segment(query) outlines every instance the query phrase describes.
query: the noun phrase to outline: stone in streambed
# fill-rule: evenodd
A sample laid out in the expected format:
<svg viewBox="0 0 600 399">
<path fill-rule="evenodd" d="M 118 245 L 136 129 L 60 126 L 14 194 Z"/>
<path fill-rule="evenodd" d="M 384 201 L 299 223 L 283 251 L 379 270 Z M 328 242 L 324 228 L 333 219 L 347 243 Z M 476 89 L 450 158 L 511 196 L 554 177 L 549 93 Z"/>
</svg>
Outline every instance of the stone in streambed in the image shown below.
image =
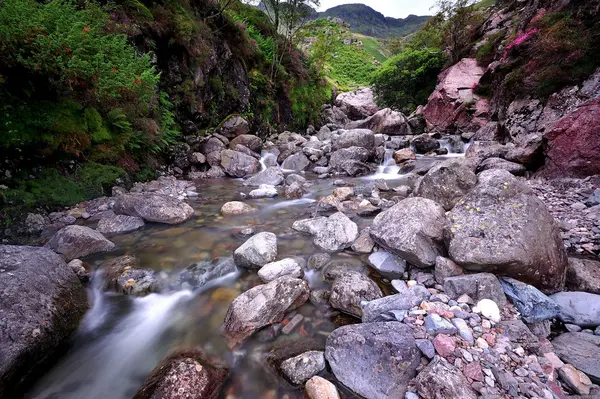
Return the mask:
<svg viewBox="0 0 600 399">
<path fill-rule="evenodd" d="M 333 331 L 327 339 L 325 356 L 334 374 L 339 381 L 354 392 L 366 398 L 375 399 L 402 398 L 406 391 L 408 383 L 416 374 L 416 370 L 420 362 L 420 352 L 416 346 L 411 328 L 399 322 L 387 322 L 385 323 L 369 323 L 344 326 Z"/>
<path fill-rule="evenodd" d="M 260 185 L 258 189 L 253 190 L 248 194 L 250 198 L 256 199 L 261 198 L 272 198 L 278 196 L 278 191 L 275 187 L 271 185 L 267 185 L 263 184 L 264 185 Z"/>
<path fill-rule="evenodd" d="M 252 269 L 256 269 L 261 267 L 268 263 L 275 261 L 277 254 L 277 238 L 274 233 L 264 232 L 255 235 L 249 239 L 241 246 L 234 251 L 234 260 L 237 266 Z"/>
<path fill-rule="evenodd" d="M 370 263 L 380 275 L 391 280 L 395 279 L 402 278 L 406 269 L 406 261 L 390 253 L 383 251 L 379 251 L 370 255 L 368 259 Z"/>
<path fill-rule="evenodd" d="M 67 261 L 96 253 L 110 251 L 115 248 L 115 244 L 105 238 L 101 233 L 84 226 L 75 225 L 71 225 L 63 228 L 53 235 L 49 242 L 45 246 L 55 252 L 63 255 Z"/>
<path fill-rule="evenodd" d="M 238 269 L 232 257 L 226 258 L 219 258 L 209 261 L 197 263 L 190 266 L 180 273 L 179 279 L 180 283 L 187 283 L 192 287 L 197 289 L 206 285 L 212 281 L 238 272 Z"/>
<path fill-rule="evenodd" d="M 113 209 L 116 214 L 140 217 L 148 222 L 152 222 L 168 224 L 179 224 L 191 218 L 194 212 L 192 207 L 184 202 L 166 195 L 145 193 L 141 194 L 124 194 L 117 197 L 114 204 Z"/>
<path fill-rule="evenodd" d="M 289 381 L 296 385 L 301 385 L 303 384 L 320 372 L 325 369 L 325 363 L 324 352 L 320 351 L 310 351 L 286 360 L 282 362 L 280 368 Z"/>
<path fill-rule="evenodd" d="M 319 376 L 314 376 L 306 383 L 305 388 L 305 395 L 310 399 L 340 399 L 340 397 L 336 387 L 330 382 Z"/>
<path fill-rule="evenodd" d="M 343 250 L 350 247 L 354 241 L 358 238 L 358 226 L 342 213 L 338 212 L 327 218 L 322 228 L 316 231 L 314 239 L 315 245 L 324 250 L 330 252 L 335 252 Z"/>
<path fill-rule="evenodd" d="M 478 273 L 476 274 L 468 274 L 445 278 L 444 283 L 444 292 L 450 297 L 454 299 L 466 294 L 476 301 L 487 298 L 493 300 L 499 307 L 503 307 L 506 303 L 506 298 L 502 286 L 494 274 L 486 273 Z"/>
<path fill-rule="evenodd" d="M 424 300 L 429 298 L 430 293 L 422 286 L 414 286 L 404 290 L 399 294 L 382 297 L 384 298 L 372 300 L 362 307 L 362 321 L 365 323 L 379 321 L 381 316 L 393 311 L 409 310 L 414 307 L 419 305 Z"/>
<path fill-rule="evenodd" d="M 549 297 L 560 307 L 560 318 L 563 322 L 575 324 L 581 327 L 589 327 L 594 328 L 600 325 L 600 295 L 598 295 L 582 292 L 560 292 Z"/>
<path fill-rule="evenodd" d="M 114 217 L 102 218 L 99 222 L 97 226 L 96 230 L 103 234 L 108 235 L 113 235 L 126 233 L 134 231 L 144 226 L 145 224 L 143 219 L 139 217 L 123 215 L 115 215 Z"/>
<path fill-rule="evenodd" d="M 256 212 L 256 208 L 242 202 L 238 201 L 232 201 L 224 204 L 221 209 L 221 214 L 228 216 L 234 216 L 247 214 Z"/>
<path fill-rule="evenodd" d="M 331 290 L 330 301 L 331 306 L 359 318 L 362 316 L 361 301 L 370 301 L 379 298 L 383 295 L 376 283 L 366 276 L 360 273 L 348 271 L 342 274 L 334 280 Z"/>
<path fill-rule="evenodd" d="M 207 360 L 207 356 L 198 350 L 183 350 L 175 353 L 166 358 L 155 368 L 135 395 L 133 399 L 151 399 L 155 398 L 168 399 L 177 399 L 181 398 L 194 399 L 212 399 L 218 397 L 228 375 L 228 370 L 222 362 L 212 359 Z"/>
<path fill-rule="evenodd" d="M 258 271 L 258 275 L 263 282 L 267 283 L 285 275 L 297 278 L 301 278 L 303 274 L 302 269 L 300 265 L 296 260 L 289 258 L 275 262 L 269 263 L 265 265 Z"/>
<path fill-rule="evenodd" d="M 306 281 L 287 276 L 283 276 L 267 284 L 257 286 L 247 291 L 236 298 L 229 307 L 223 326 L 223 330 L 229 345 L 232 347 L 240 343 L 261 328 L 282 321 L 286 313 L 298 308 L 309 299 L 309 289 Z"/>
<path fill-rule="evenodd" d="M 469 383 L 463 375 L 461 371 L 439 356 L 431 362 L 426 368 L 421 371 L 415 380 L 419 395 L 423 398 L 450 399 L 478 399 L 477 393 L 471 388 Z"/>
<path fill-rule="evenodd" d="M 260 164 L 258 160 L 251 156 L 238 151 L 228 150 L 224 150 L 220 152 L 221 166 L 227 175 L 237 178 L 245 177 L 257 173 L 260 169 Z"/>
<path fill-rule="evenodd" d="M 520 313 L 523 319 L 528 323 L 536 323 L 555 318 L 560 314 L 560 308 L 556 302 L 532 286 L 511 278 L 503 277 L 500 281 L 507 296 Z"/>
</svg>

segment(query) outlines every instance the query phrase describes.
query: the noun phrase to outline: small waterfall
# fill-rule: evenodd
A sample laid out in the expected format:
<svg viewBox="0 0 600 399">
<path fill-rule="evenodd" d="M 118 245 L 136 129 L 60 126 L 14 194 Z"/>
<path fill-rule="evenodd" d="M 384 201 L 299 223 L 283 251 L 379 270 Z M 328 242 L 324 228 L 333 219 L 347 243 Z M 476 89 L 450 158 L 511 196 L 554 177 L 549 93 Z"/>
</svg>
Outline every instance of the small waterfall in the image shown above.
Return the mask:
<svg viewBox="0 0 600 399">
<path fill-rule="evenodd" d="M 275 166 L 279 166 L 277 160 L 277 156 L 269 152 L 264 151 L 261 155 L 260 162 L 261 167 L 261 171 L 263 171 L 269 167 Z"/>
<path fill-rule="evenodd" d="M 382 163 L 378 166 L 377 171 L 374 177 L 371 178 L 380 179 L 394 179 L 399 177 L 402 175 L 399 175 L 400 167 L 396 163 L 393 157 L 395 150 L 387 148 L 387 142 L 384 146 L 385 150 L 384 157 Z"/>
</svg>

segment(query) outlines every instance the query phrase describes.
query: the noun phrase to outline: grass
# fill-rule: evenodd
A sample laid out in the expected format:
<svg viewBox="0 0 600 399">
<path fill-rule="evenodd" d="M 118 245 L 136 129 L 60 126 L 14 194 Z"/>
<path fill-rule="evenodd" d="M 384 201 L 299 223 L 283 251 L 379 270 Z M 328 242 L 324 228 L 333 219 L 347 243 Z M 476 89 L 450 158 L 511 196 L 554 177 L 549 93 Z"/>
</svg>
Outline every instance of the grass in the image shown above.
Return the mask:
<svg viewBox="0 0 600 399">
<path fill-rule="evenodd" d="M 475 4 L 475 8 L 478 10 L 479 10 L 491 7 L 495 5 L 496 4 L 496 0 L 483 0 Z"/>
<path fill-rule="evenodd" d="M 363 43 L 363 47 L 366 52 L 373 57 L 379 62 L 382 63 L 386 61 L 390 56 L 389 52 L 380 41 L 376 38 L 359 34 L 354 34 L 354 37 L 361 41 Z"/>
</svg>

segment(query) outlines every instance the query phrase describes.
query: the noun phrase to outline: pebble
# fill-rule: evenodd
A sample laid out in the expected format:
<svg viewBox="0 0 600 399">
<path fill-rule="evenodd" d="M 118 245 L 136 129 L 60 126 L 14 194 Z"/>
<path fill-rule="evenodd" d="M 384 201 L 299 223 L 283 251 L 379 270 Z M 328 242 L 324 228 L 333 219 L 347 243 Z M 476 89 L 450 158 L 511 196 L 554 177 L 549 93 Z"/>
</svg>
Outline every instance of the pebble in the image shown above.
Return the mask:
<svg viewBox="0 0 600 399">
<path fill-rule="evenodd" d="M 482 348 L 480 349 L 485 349 L 489 348 L 489 344 L 481 337 L 478 337 L 476 341 L 477 347 Z"/>
<path fill-rule="evenodd" d="M 579 326 L 572 324 L 566 324 L 564 325 L 567 330 L 567 331 L 572 332 L 581 332 L 582 330 L 583 329 Z"/>
<path fill-rule="evenodd" d="M 287 335 L 291 333 L 302 321 L 304 318 L 304 316 L 300 314 L 297 314 L 283 327 L 282 332 L 283 334 Z"/>
<path fill-rule="evenodd" d="M 428 315 L 425 319 L 425 326 L 427 331 L 430 335 L 447 334 L 453 334 L 457 332 L 457 328 L 450 322 L 437 314 L 433 313 Z"/>
<path fill-rule="evenodd" d="M 468 351 L 464 349 L 461 349 L 461 352 L 464 359 L 468 362 L 473 362 L 474 359 L 473 358 L 472 354 Z"/>
<path fill-rule="evenodd" d="M 478 302 L 476 307 L 483 316 L 497 324 L 501 319 L 500 316 L 500 311 L 496 303 L 489 299 L 483 299 Z"/>
<path fill-rule="evenodd" d="M 463 319 L 459 318 L 454 318 L 453 320 L 452 318 L 452 323 L 456 328 L 458 330 L 458 334 L 466 341 L 471 345 L 473 345 L 474 341 L 473 335 L 471 330 L 467 324 Z"/>
<path fill-rule="evenodd" d="M 435 348 L 433 344 L 430 340 L 426 339 L 419 339 L 415 340 L 416 344 L 419 349 L 427 358 L 432 359 L 434 358 L 435 354 Z"/>
<path fill-rule="evenodd" d="M 433 341 L 433 344 L 438 354 L 443 357 L 448 357 L 454 352 L 455 348 L 455 344 L 453 339 L 449 336 L 444 334 L 440 334 L 435 337 Z"/>
</svg>

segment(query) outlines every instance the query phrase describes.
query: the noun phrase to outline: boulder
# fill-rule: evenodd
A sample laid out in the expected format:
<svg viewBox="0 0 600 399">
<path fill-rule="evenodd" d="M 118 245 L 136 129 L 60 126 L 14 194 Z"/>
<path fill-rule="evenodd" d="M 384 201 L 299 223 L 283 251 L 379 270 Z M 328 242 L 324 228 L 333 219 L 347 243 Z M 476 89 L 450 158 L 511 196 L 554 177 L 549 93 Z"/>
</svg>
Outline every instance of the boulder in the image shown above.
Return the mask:
<svg viewBox="0 0 600 399">
<path fill-rule="evenodd" d="M 526 167 L 518 163 L 508 161 L 500 158 L 492 157 L 484 160 L 478 165 L 477 170 L 477 174 L 486 170 L 496 169 L 500 169 L 505 170 L 516 176 L 523 176 L 527 170 Z"/>
<path fill-rule="evenodd" d="M 376 113 L 379 109 L 375 103 L 373 93 L 371 89 L 366 87 L 357 89 L 352 92 L 342 93 L 338 95 L 335 101 L 335 105 L 349 118 L 352 120 L 360 120 L 368 117 Z"/>
<path fill-rule="evenodd" d="M 207 161 L 205 155 L 199 152 L 194 152 L 189 155 L 189 162 L 193 165 L 201 165 L 206 163 Z"/>
<path fill-rule="evenodd" d="M 100 233 L 85 226 L 73 225 L 69 225 L 56 232 L 45 246 L 55 252 L 63 255 L 67 261 L 96 253 L 110 251 L 115 248 L 115 244 L 108 240 Z"/>
<path fill-rule="evenodd" d="M 306 384 L 304 393 L 308 399 L 340 399 L 340 396 L 335 385 L 321 377 L 317 376 L 313 376 Z"/>
<path fill-rule="evenodd" d="M 478 394 L 471 388 L 469 383 L 462 372 L 443 358 L 438 356 L 426 367 L 421 371 L 415 380 L 416 385 L 419 395 L 423 398 L 450 399 L 478 399 Z"/>
<path fill-rule="evenodd" d="M 566 285 L 569 290 L 574 291 L 581 291 L 596 294 L 600 294 L 600 262 L 587 259 L 569 258 L 568 264 Z"/>
<path fill-rule="evenodd" d="M 309 288 L 306 281 L 287 276 L 283 276 L 266 284 L 257 286 L 245 292 L 236 298 L 229 307 L 223 326 L 223 331 L 230 346 L 232 347 L 240 343 L 260 328 L 282 321 L 286 313 L 303 305 L 309 299 Z"/>
<path fill-rule="evenodd" d="M 385 321 L 390 320 L 385 317 L 388 313 L 395 311 L 407 311 L 416 306 L 420 306 L 421 302 L 429 298 L 429 292 L 422 286 L 414 286 L 405 290 L 398 294 L 388 296 L 370 301 L 362 306 L 362 319 L 363 323 L 369 323 L 379 321 Z"/>
<path fill-rule="evenodd" d="M 249 197 L 254 199 L 263 198 L 273 198 L 279 195 L 277 188 L 276 187 L 271 185 L 263 184 L 258 187 L 258 188 L 251 191 L 248 194 Z"/>
<path fill-rule="evenodd" d="M 258 271 L 258 275 L 263 282 L 267 283 L 276 279 L 283 276 L 289 276 L 297 278 L 301 278 L 303 275 L 302 269 L 300 265 L 296 260 L 289 258 L 274 262 L 272 262 L 265 265 Z"/>
<path fill-rule="evenodd" d="M 203 287 L 213 281 L 226 276 L 238 273 L 238 269 L 232 257 L 226 258 L 218 258 L 211 261 L 200 262 L 191 265 L 181 272 L 179 276 L 179 279 L 182 284 L 185 283 L 196 289 Z"/>
<path fill-rule="evenodd" d="M 524 348 L 530 350 L 535 350 L 539 348 L 540 344 L 539 340 L 521 320 L 504 320 L 506 321 L 501 321 L 495 326 L 499 332 L 513 344 L 522 346 Z"/>
<path fill-rule="evenodd" d="M 230 149 L 235 149 L 237 145 L 241 145 L 247 148 L 256 153 L 260 153 L 262 148 L 262 140 L 258 137 L 254 135 L 244 134 L 236 137 L 231 140 L 229 144 Z"/>
<path fill-rule="evenodd" d="M 123 215 L 116 215 L 113 217 L 106 217 L 101 219 L 97 225 L 96 230 L 101 233 L 107 235 L 113 235 L 126 233 L 134 231 L 144 226 L 145 224 L 144 220 L 140 217 Z"/>
<path fill-rule="evenodd" d="M 327 217 L 317 217 L 315 218 L 298 220 L 293 223 L 292 228 L 293 229 L 299 232 L 314 235 L 321 230 L 324 229 L 328 219 Z"/>
<path fill-rule="evenodd" d="M 370 227 L 364 228 L 366 229 L 361 230 L 358 237 L 354 242 L 351 247 L 352 250 L 358 253 L 364 253 L 366 254 L 371 253 L 375 245 L 375 243 L 370 234 Z"/>
<path fill-rule="evenodd" d="M 560 307 L 560 318 L 563 322 L 577 325 L 584 328 L 589 327 L 595 328 L 600 325 L 600 295 L 593 294 L 582 292 L 559 292 L 549 297 Z"/>
<path fill-rule="evenodd" d="M 232 201 L 224 204 L 220 211 L 222 215 L 229 216 L 234 216 L 247 214 L 256 212 L 256 208 L 253 207 L 245 203 L 238 201 Z"/>
<path fill-rule="evenodd" d="M 244 118 L 238 115 L 232 115 L 225 119 L 217 129 L 217 132 L 227 138 L 231 139 L 241 135 L 245 135 L 249 133 L 250 129 L 249 124 Z"/>
<path fill-rule="evenodd" d="M 338 212 L 328 217 L 322 228 L 318 229 L 315 234 L 314 241 L 315 245 L 324 250 L 330 252 L 337 252 L 349 248 L 358 237 L 358 226 L 353 222 L 344 214 L 340 212 Z"/>
<path fill-rule="evenodd" d="M 158 277 L 158 273 L 150 269 L 124 268 L 114 281 L 107 281 L 107 283 L 118 287 L 119 292 L 127 295 L 138 296 L 144 296 L 152 293 L 156 293 L 162 291 L 162 285 Z"/>
<path fill-rule="evenodd" d="M 87 292 L 77 276 L 61 257 L 47 248 L 35 247 L 0 245 L 0 312 L 1 316 L 0 329 L 0 397 L 20 397 L 23 390 L 30 388 L 29 382 L 38 372 L 47 371 L 47 364 L 77 329 L 81 320 L 88 308 Z"/>
<path fill-rule="evenodd" d="M 454 158 L 434 166 L 419 180 L 414 190 L 414 196 L 431 199 L 441 205 L 447 210 L 451 210 L 460 199 L 477 185 L 477 177 L 463 161 L 455 159 Z"/>
<path fill-rule="evenodd" d="M 370 265 L 382 276 L 390 280 L 402 278 L 406 269 L 406 262 L 405 260 L 385 251 L 378 251 L 371 254 L 368 259 Z"/>
<path fill-rule="evenodd" d="M 557 317 L 560 313 L 560 308 L 557 303 L 547 296 L 542 293 L 534 287 L 511 278 L 500 278 L 505 293 L 516 308 L 525 322 L 530 323 L 537 323 Z"/>
<path fill-rule="evenodd" d="M 338 150 L 346 148 L 357 147 L 364 148 L 370 151 L 374 149 L 374 134 L 372 130 L 366 129 L 353 129 L 351 130 L 347 130 L 341 131 L 339 136 L 334 141 L 334 149 Z"/>
<path fill-rule="evenodd" d="M 220 361 L 212 359 L 207 360 L 207 356 L 198 349 L 181 350 L 171 355 L 165 359 L 155 368 L 135 395 L 133 399 L 152 399 L 156 398 L 167 399 L 215 399 L 219 396 L 228 376 L 228 368 Z"/>
<path fill-rule="evenodd" d="M 527 185 L 519 181 L 508 172 L 503 170 L 490 170 L 480 173 L 478 185 L 457 204 L 448 215 L 445 231 L 445 236 L 450 258 L 467 270 L 492 273 L 512 277 L 548 292 L 556 292 L 564 286 L 567 258 L 558 228 L 543 202 L 534 195 Z"/>
<path fill-rule="evenodd" d="M 559 336 L 552 341 L 556 355 L 558 355 L 563 362 L 570 364 L 587 375 L 593 383 L 600 384 L 600 362 L 597 360 L 600 359 L 600 336 L 593 335 L 588 333 L 580 332 L 575 332 L 571 333 L 566 333 Z"/>
<path fill-rule="evenodd" d="M 331 288 L 330 303 L 332 307 L 354 316 L 361 318 L 362 314 L 361 301 L 371 301 L 380 298 L 383 294 L 375 282 L 362 273 L 349 271 L 342 274 L 335 279 Z"/>
<path fill-rule="evenodd" d="M 221 162 L 221 151 L 226 148 L 224 143 L 216 137 L 212 136 L 202 144 L 201 148 L 202 152 L 206 157 L 206 160 L 210 166 L 220 166 Z"/>
<path fill-rule="evenodd" d="M 418 136 L 417 136 L 412 140 L 412 144 L 414 147 L 417 153 L 421 154 L 425 154 L 433 151 L 440 148 L 440 144 L 439 141 L 428 134 L 423 134 Z"/>
<path fill-rule="evenodd" d="M 329 135 L 331 132 L 328 126 L 324 125 L 330 125 L 333 129 L 338 128 L 343 126 L 348 123 L 349 120 L 347 116 L 339 107 L 326 104 L 323 106 L 320 117 L 323 127 L 328 127 L 326 132 L 323 128 L 319 131 L 318 136 L 320 140 L 326 140 L 330 137 L 326 135 L 328 131 Z"/>
<path fill-rule="evenodd" d="M 298 172 L 306 170 L 311 164 L 310 160 L 302 153 L 297 153 L 292 155 L 291 155 L 283 161 L 281 168 L 284 170 L 288 170 Z"/>
<path fill-rule="evenodd" d="M 221 165 L 226 174 L 232 177 L 239 178 L 245 177 L 256 173 L 261 169 L 260 162 L 253 157 L 237 151 L 229 150 L 223 150 L 220 155 L 221 159 Z"/>
<path fill-rule="evenodd" d="M 275 261 L 277 254 L 277 238 L 274 233 L 267 232 L 263 232 L 257 234 L 250 238 L 241 246 L 234 251 L 234 261 L 238 266 L 250 269 L 256 269 L 260 268 L 268 263 Z"/>
<path fill-rule="evenodd" d="M 434 274 L 436 282 L 443 285 L 447 277 L 459 276 L 463 274 L 463 269 L 453 261 L 447 258 L 440 256 L 436 257 L 435 269 Z"/>
<path fill-rule="evenodd" d="M 456 299 L 462 295 L 467 295 L 476 301 L 483 299 L 492 299 L 500 308 L 504 307 L 506 303 L 506 299 L 502 285 L 494 275 L 489 273 L 478 273 L 476 274 L 468 274 L 444 278 L 444 292 L 451 298 Z"/>
<path fill-rule="evenodd" d="M 357 394 L 368 399 L 378 399 L 403 398 L 409 381 L 416 376 L 416 370 L 420 362 L 420 352 L 416 346 L 412 331 L 410 327 L 399 322 L 388 322 L 386 323 L 372 323 L 349 325 L 334 330 L 327 339 L 325 356 L 335 377 L 343 384 Z"/>
<path fill-rule="evenodd" d="M 193 208 L 184 202 L 166 195 L 146 193 L 138 194 L 126 194 L 118 196 L 113 207 L 113 211 L 117 214 L 140 217 L 148 222 L 154 222 L 168 224 L 179 224 L 191 218 L 194 212 Z"/>
<path fill-rule="evenodd" d="M 332 153 L 330 158 L 329 165 L 331 168 L 339 172 L 346 172 L 352 168 L 354 164 L 363 164 L 368 161 L 371 157 L 371 152 L 365 148 L 359 147 L 351 147 L 338 150 Z"/>
<path fill-rule="evenodd" d="M 583 177 L 600 174 L 600 150 L 597 145 L 600 141 L 600 98 L 595 98 L 581 105 L 573 112 L 568 114 L 556 123 L 551 130 L 545 134 L 543 146 L 545 158 L 545 164 L 540 174 L 550 178 L 569 177 Z"/>
<path fill-rule="evenodd" d="M 374 220 L 371 229 L 371 235 L 376 242 L 407 261 L 419 267 L 427 267 L 435 265 L 436 257 L 444 254 L 443 233 L 445 217 L 445 211 L 441 206 L 429 199 L 416 197 L 406 199 L 378 215 Z"/>
<path fill-rule="evenodd" d="M 246 180 L 243 185 L 249 186 L 258 187 L 264 184 L 268 185 L 277 186 L 283 183 L 285 179 L 283 172 L 280 167 L 274 166 L 276 167 L 269 167 Z"/>
<path fill-rule="evenodd" d="M 405 148 L 394 152 L 393 157 L 394 161 L 398 164 L 402 164 L 408 161 L 416 161 L 417 158 L 414 152 L 409 148 Z"/>
<path fill-rule="evenodd" d="M 387 108 L 379 111 L 366 119 L 349 123 L 344 127 L 347 129 L 368 129 L 372 131 L 376 134 L 384 134 L 394 136 L 403 135 L 411 135 L 412 133 L 408 120 L 402 113 Z"/>
<path fill-rule="evenodd" d="M 286 360 L 282 362 L 280 367 L 283 373 L 290 382 L 295 385 L 302 385 L 321 371 L 325 369 L 326 365 L 325 363 L 324 352 L 320 351 L 309 351 Z"/>
</svg>

